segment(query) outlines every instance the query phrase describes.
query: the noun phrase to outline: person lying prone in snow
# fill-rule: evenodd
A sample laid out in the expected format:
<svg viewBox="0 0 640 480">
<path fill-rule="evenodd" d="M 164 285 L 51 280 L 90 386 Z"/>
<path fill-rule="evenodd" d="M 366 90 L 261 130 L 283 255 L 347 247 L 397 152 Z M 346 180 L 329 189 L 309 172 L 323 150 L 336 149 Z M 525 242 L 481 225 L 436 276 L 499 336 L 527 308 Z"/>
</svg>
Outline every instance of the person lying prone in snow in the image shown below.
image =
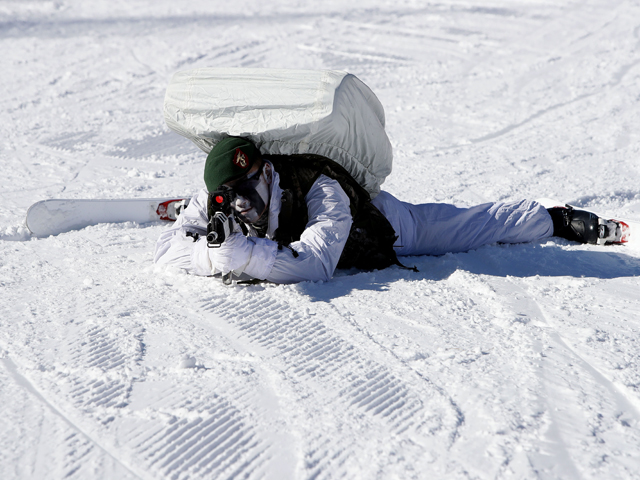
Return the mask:
<svg viewBox="0 0 640 480">
<path fill-rule="evenodd" d="M 250 140 L 238 137 L 228 137 L 217 143 L 207 157 L 204 173 L 206 187 L 196 194 L 174 224 L 162 233 L 157 243 L 154 259 L 156 263 L 177 266 L 197 275 L 229 274 L 278 283 L 290 283 L 331 279 L 336 268 L 382 269 L 392 265 L 401 265 L 396 256 L 415 255 L 436 255 L 468 251 L 487 244 L 529 242 L 556 236 L 583 243 L 614 243 L 620 240 L 620 227 L 613 221 L 601 221 L 595 214 L 564 207 L 546 209 L 539 203 L 529 200 L 489 203 L 467 208 L 446 204 L 408 204 L 383 191 L 373 199 L 340 165 L 320 155 L 263 155 Z M 207 243 L 207 229 L 216 197 L 223 191 L 230 195 L 234 212 L 233 231 L 217 249 Z"/>
</svg>

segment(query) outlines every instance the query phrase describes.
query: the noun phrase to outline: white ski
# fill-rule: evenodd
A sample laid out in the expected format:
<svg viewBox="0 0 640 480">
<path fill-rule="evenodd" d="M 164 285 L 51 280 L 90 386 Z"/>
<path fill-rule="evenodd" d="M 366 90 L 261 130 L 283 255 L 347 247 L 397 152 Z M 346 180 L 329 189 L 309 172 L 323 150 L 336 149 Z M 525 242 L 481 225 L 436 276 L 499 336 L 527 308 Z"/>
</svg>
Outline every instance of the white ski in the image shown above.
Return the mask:
<svg viewBox="0 0 640 480">
<path fill-rule="evenodd" d="M 140 223 L 145 223 L 162 220 L 169 221 L 175 221 L 181 210 L 188 205 L 189 198 L 161 198 L 159 199 L 59 199 L 43 200 L 32 205 L 28 210 L 26 218 L 26 226 L 33 235 L 39 237 L 54 235 L 102 223 L 118 223 L 130 221 Z"/>
</svg>

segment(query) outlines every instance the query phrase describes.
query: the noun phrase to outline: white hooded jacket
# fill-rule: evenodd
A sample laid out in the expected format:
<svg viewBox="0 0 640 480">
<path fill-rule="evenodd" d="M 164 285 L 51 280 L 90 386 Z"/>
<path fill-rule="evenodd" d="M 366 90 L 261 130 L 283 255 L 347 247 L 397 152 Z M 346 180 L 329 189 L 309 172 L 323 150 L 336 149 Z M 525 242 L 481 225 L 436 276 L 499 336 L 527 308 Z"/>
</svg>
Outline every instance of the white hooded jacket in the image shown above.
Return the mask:
<svg viewBox="0 0 640 480">
<path fill-rule="evenodd" d="M 157 242 L 154 261 L 159 264 L 170 264 L 184 269 L 193 274 L 207 276 L 231 271 L 238 276 L 243 273 L 249 277 L 279 283 L 292 283 L 304 281 L 327 281 L 332 277 L 348 237 L 352 222 L 349 199 L 337 181 L 322 175 L 315 181 L 305 198 L 308 209 L 309 222 L 299 241 L 293 242 L 290 247 L 299 255 L 294 257 L 293 252 L 286 248 L 279 250 L 277 244 L 273 239 L 278 226 L 282 191 L 279 185 L 279 175 L 274 169 L 271 190 L 267 233 L 265 238 L 246 237 L 240 233 L 235 233 L 218 248 L 208 248 L 206 239 L 207 223 L 207 192 L 204 188 L 192 198 L 188 206 L 172 226 L 163 232 Z M 188 236 L 188 232 L 199 237 Z"/>
<path fill-rule="evenodd" d="M 278 173 L 274 170 L 271 188 L 268 224 L 266 238 L 246 237 L 240 232 L 233 233 L 219 248 L 208 248 L 206 240 L 207 222 L 207 192 L 204 188 L 194 197 L 175 223 L 161 234 L 156 246 L 154 261 L 160 264 L 170 264 L 184 269 L 193 274 L 206 276 L 233 271 L 237 275 L 280 283 L 292 283 L 304 281 L 328 281 L 332 277 L 348 238 L 352 222 L 349 199 L 338 182 L 321 174 L 305 197 L 309 221 L 299 240 L 290 245 L 298 254 L 297 258 L 289 248 L 280 249 L 273 239 L 278 226 L 282 192 Z M 398 236 L 394 248 L 398 255 L 437 255 L 472 250 L 486 244 L 527 242 L 549 237 L 554 233 L 551 217 L 541 204 L 529 200 L 489 203 L 467 208 L 446 204 L 425 204 L 415 205 L 400 201 L 383 190 L 372 202 L 389 221 Z"/>
</svg>

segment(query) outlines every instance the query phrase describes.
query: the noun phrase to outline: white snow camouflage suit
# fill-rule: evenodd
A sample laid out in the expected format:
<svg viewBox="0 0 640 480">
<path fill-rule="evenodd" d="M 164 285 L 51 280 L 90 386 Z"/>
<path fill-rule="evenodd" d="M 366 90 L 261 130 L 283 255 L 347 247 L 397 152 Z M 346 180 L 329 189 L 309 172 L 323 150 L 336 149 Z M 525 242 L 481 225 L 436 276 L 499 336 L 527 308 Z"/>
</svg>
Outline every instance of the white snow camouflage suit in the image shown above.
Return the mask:
<svg viewBox="0 0 640 480">
<path fill-rule="evenodd" d="M 308 214 L 308 222 L 299 240 L 291 243 L 291 249 L 279 249 L 275 238 L 280 210 L 282 192 L 278 173 L 274 168 L 266 237 L 262 238 L 235 233 L 219 248 L 208 248 L 206 240 L 208 192 L 204 188 L 194 197 L 175 223 L 162 233 L 157 243 L 154 261 L 159 264 L 168 264 L 184 269 L 193 274 L 207 276 L 232 271 L 235 275 L 278 283 L 292 283 L 304 281 L 327 281 L 332 278 L 349 235 L 352 223 L 349 198 L 336 180 L 321 174 L 310 188 L 305 198 Z M 383 190 L 372 202 L 389 221 L 398 237 L 394 245 L 397 256 L 416 255 L 436 255 L 466 251 L 491 243 L 517 243 L 533 241 L 551 236 L 554 232 L 551 217 L 543 206 L 534 201 L 504 202 L 489 203 L 469 208 L 462 208 L 447 204 L 410 204 L 399 200 Z"/>
</svg>

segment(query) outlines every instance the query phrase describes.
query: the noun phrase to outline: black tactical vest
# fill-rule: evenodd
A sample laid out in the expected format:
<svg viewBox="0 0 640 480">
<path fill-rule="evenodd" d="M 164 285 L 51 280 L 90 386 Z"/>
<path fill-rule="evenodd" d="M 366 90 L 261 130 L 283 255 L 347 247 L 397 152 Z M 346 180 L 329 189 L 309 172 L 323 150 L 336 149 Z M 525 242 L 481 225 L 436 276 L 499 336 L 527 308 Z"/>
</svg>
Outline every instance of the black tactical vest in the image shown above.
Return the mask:
<svg viewBox="0 0 640 480">
<path fill-rule="evenodd" d="M 369 193 L 353 179 L 346 169 L 335 162 L 323 156 L 308 154 L 296 155 L 267 155 L 263 157 L 272 163 L 280 178 L 280 186 L 283 190 L 281 211 L 279 215 L 279 225 L 274 238 L 281 245 L 288 246 L 291 242 L 298 241 L 309 220 L 305 197 L 318 177 L 323 174 L 337 181 L 350 199 L 350 207 L 353 220 L 349 236 L 337 266 L 339 268 L 349 268 L 354 267 L 365 270 L 382 269 L 394 264 L 402 266 L 399 262 L 393 247 L 397 235 L 389 222 L 379 210 L 372 204 Z"/>
</svg>

